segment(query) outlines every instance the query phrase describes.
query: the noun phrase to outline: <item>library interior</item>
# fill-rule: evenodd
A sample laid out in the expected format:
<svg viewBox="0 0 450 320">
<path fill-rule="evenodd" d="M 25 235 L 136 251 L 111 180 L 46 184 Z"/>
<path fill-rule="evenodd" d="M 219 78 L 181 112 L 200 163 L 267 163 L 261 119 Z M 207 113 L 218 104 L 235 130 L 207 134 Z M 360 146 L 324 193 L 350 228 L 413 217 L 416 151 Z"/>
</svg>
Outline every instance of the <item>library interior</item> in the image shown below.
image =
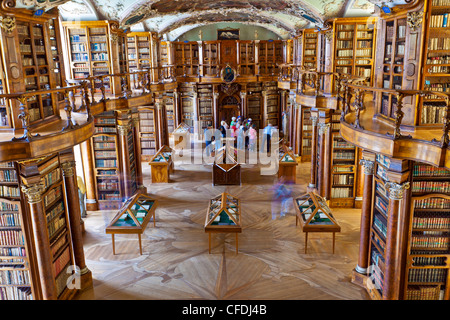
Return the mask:
<svg viewBox="0 0 450 320">
<path fill-rule="evenodd" d="M 259 0 L 206 1 L 202 0 L 0 0 L 0 300 L 450 300 L 450 20 L 450 0 Z"/>
</svg>

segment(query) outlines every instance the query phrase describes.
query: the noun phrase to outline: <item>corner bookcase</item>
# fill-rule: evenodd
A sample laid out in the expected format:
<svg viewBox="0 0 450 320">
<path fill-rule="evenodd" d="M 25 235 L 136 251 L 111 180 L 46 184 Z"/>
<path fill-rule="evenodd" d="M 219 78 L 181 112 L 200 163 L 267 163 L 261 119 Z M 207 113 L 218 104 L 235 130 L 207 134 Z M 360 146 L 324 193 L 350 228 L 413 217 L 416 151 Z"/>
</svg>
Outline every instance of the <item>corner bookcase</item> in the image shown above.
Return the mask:
<svg viewBox="0 0 450 320">
<path fill-rule="evenodd" d="M 77 291 L 67 286 L 69 277 L 72 275 L 71 268 L 75 263 L 72 242 L 72 234 L 69 217 L 69 206 L 67 202 L 67 185 L 63 178 L 63 171 L 59 154 L 53 154 L 43 157 L 10 163 L 1 163 L 2 187 L 7 186 L 11 191 L 0 196 L 0 300 L 41 300 L 46 295 L 54 299 L 71 299 Z M 34 189 L 35 184 L 39 184 L 39 189 Z M 37 190 L 40 197 L 34 197 Z"/>
</svg>

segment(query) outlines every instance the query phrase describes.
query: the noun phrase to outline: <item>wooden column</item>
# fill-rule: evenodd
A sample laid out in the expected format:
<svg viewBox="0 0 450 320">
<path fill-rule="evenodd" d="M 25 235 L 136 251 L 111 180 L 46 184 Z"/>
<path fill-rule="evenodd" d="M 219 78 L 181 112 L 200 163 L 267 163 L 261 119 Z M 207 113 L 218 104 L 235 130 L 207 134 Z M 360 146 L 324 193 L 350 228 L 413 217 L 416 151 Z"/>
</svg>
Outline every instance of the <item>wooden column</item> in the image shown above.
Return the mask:
<svg viewBox="0 0 450 320">
<path fill-rule="evenodd" d="M 73 153 L 68 153 L 60 156 L 60 159 L 65 158 L 66 162 L 61 162 L 61 167 L 63 175 L 64 187 L 66 194 L 66 198 L 68 210 L 68 215 L 70 222 L 70 226 L 75 264 L 80 270 L 80 283 L 81 285 L 80 290 L 84 290 L 93 287 L 92 278 L 92 274 L 86 265 L 83 247 L 83 239 L 81 223 L 81 216 L 78 189 L 76 178 L 76 168 Z"/>
<path fill-rule="evenodd" d="M 400 293 L 401 273 L 397 261 L 401 256 L 400 249 L 401 249 L 398 229 L 399 231 L 399 219 L 401 204 L 405 194 L 405 190 L 409 188 L 409 182 L 407 182 L 400 184 L 393 182 L 386 182 L 385 186 L 389 193 L 388 215 L 386 240 L 385 259 L 384 282 L 382 298 L 384 300 L 398 300 Z"/>
<path fill-rule="evenodd" d="M 327 189 L 326 182 L 327 177 L 326 176 L 326 167 L 328 156 L 326 153 L 327 135 L 328 130 L 329 132 L 329 124 L 318 122 L 318 139 L 320 142 L 320 149 L 317 150 L 320 156 L 317 165 L 317 181 L 316 186 L 318 193 L 324 197 Z"/>
<path fill-rule="evenodd" d="M 197 133 L 198 135 L 202 134 L 201 130 L 200 129 L 199 115 L 198 104 L 198 93 L 195 91 L 193 93 L 192 100 L 194 115 L 193 114 L 194 120 L 194 134 Z M 194 89 L 197 90 L 196 88 Z M 200 138 L 199 136 L 197 137 Z"/>
<path fill-rule="evenodd" d="M 240 94 L 241 102 L 241 106 L 240 104 L 241 110 L 240 115 L 241 115 L 243 119 L 247 118 L 248 113 L 247 106 L 247 101 L 246 96 L 247 98 L 247 92 L 243 91 L 241 91 Z"/>
<path fill-rule="evenodd" d="M 35 250 L 41 290 L 42 294 L 42 299 L 47 300 L 56 300 L 57 298 L 56 286 L 53 273 L 53 265 L 50 263 L 53 258 L 50 247 L 46 222 L 46 214 L 45 216 L 42 194 L 44 187 L 41 183 L 40 176 L 26 178 L 22 177 L 22 182 L 24 183 L 21 187 L 22 191 L 26 196 L 32 225 L 34 245 L 38 250 Z"/>
<path fill-rule="evenodd" d="M 140 130 L 139 112 L 133 114 L 131 121 L 131 129 L 133 130 L 134 142 L 134 149 L 136 161 L 136 172 L 137 188 L 141 189 L 145 189 L 145 193 L 146 193 L 146 189 L 143 183 L 142 162 L 142 158 L 140 152 L 141 149 L 140 144 L 140 138 L 139 134 Z"/>
<path fill-rule="evenodd" d="M 364 184 L 365 186 L 364 178 L 365 180 L 364 170 L 361 165 L 358 165 L 356 169 L 357 174 L 356 175 L 356 181 L 355 185 L 356 189 L 355 196 L 355 208 L 360 208 L 362 207 L 362 203 L 364 199 Z M 361 164 L 362 154 L 363 154 L 362 149 L 358 148 L 356 148 L 357 156 L 357 163 Z"/>
<path fill-rule="evenodd" d="M 173 101 L 174 123 L 174 128 L 176 128 L 181 122 L 180 100 L 180 93 L 176 90 L 174 90 L 173 95 Z"/>
<path fill-rule="evenodd" d="M 311 169 L 310 182 L 308 188 L 309 189 L 314 190 L 317 186 L 317 179 L 316 175 L 317 169 L 317 152 L 318 152 L 317 148 L 318 134 L 317 125 L 318 117 L 311 112 L 312 130 L 312 139 L 311 146 L 312 144 L 311 155 Z"/>
<path fill-rule="evenodd" d="M 90 211 L 94 211 L 98 210 L 98 203 L 96 193 L 95 183 L 94 170 L 92 151 L 92 139 L 90 138 L 80 144 L 80 151 L 81 155 L 84 174 L 84 179 L 86 187 L 86 210 Z"/>
<path fill-rule="evenodd" d="M 323 151 L 323 167 L 319 170 L 323 172 L 323 177 L 322 179 L 323 183 L 322 190 L 322 194 L 328 201 L 331 197 L 331 181 L 332 173 L 331 175 L 332 153 L 332 136 L 331 123 L 326 123 L 321 126 L 319 130 L 323 131 L 322 132 L 322 137 L 323 147 L 321 143 L 321 148 Z"/>
<path fill-rule="evenodd" d="M 216 92 L 213 93 L 213 112 L 214 122 L 213 120 L 214 126 L 217 130 L 220 126 L 221 119 L 219 119 L 219 106 L 218 101 L 220 93 L 216 91 Z"/>
<path fill-rule="evenodd" d="M 267 116 L 268 116 L 267 103 L 268 95 L 267 91 L 262 91 L 263 101 L 263 111 L 262 118 L 263 128 L 264 128 L 268 125 L 268 121 Z"/>
<path fill-rule="evenodd" d="M 127 137 L 131 129 L 131 124 L 127 121 L 123 121 L 118 120 L 117 130 L 118 134 L 119 155 L 121 159 L 120 162 L 120 168 L 122 179 L 121 177 L 122 182 L 123 190 L 124 197 L 127 199 L 132 196 L 131 190 L 132 190 L 131 182 L 129 178 L 131 174 L 130 173 L 130 164 L 128 150 L 128 141 Z"/>
<path fill-rule="evenodd" d="M 157 149 L 159 150 L 162 146 L 167 145 L 169 145 L 168 137 L 167 132 L 168 132 L 167 127 L 167 125 L 165 107 L 164 101 L 160 102 L 156 102 L 155 105 L 155 112 L 157 120 L 156 122 L 157 124 L 157 131 L 158 141 L 157 145 L 158 145 Z"/>
<path fill-rule="evenodd" d="M 372 204 L 373 200 L 372 198 L 374 166 L 374 161 L 366 159 L 361 159 L 360 163 L 364 170 L 364 178 L 363 191 L 364 189 L 361 211 L 360 234 L 359 255 L 358 259 L 358 263 L 355 269 L 358 273 L 362 274 L 366 274 L 368 266 L 369 258 L 370 236 L 371 212 Z"/>
</svg>

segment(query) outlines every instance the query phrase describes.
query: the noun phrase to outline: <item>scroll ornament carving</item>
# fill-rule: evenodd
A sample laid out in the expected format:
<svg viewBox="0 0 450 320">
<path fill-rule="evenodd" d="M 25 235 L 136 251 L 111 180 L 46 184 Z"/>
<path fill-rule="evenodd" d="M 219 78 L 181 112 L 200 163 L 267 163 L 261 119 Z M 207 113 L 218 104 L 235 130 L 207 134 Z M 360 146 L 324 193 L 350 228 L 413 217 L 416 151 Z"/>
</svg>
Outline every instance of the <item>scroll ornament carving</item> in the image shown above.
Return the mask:
<svg viewBox="0 0 450 320">
<path fill-rule="evenodd" d="M 413 12 L 408 12 L 407 15 L 407 23 L 411 30 L 413 31 L 417 31 L 418 28 L 421 24 L 423 20 L 423 12 L 421 11 L 417 11 Z"/>
<path fill-rule="evenodd" d="M 15 17 L 7 16 L 3 17 L 0 17 L 0 25 L 3 30 L 8 34 L 12 33 L 12 32 L 16 27 L 16 21 Z"/>
<path fill-rule="evenodd" d="M 402 184 L 398 184 L 394 182 L 386 182 L 386 184 L 385 185 L 389 192 L 389 198 L 392 200 L 401 200 L 403 199 L 405 190 L 409 189 L 411 183 L 407 182 L 406 182 Z"/>
</svg>

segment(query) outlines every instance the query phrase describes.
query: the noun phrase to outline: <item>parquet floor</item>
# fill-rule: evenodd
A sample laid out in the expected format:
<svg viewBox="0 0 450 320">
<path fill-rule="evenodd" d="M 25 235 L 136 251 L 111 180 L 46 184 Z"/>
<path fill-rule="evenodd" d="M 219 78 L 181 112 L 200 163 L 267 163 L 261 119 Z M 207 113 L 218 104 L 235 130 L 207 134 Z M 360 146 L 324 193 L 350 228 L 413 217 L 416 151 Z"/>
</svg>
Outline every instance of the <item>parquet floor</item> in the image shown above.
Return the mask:
<svg viewBox="0 0 450 320">
<path fill-rule="evenodd" d="M 116 255 L 112 254 L 111 236 L 105 234 L 105 228 L 114 215 L 115 211 L 103 211 L 89 212 L 85 222 L 85 253 L 87 265 L 93 275 L 93 288 L 78 297 L 83 300 L 121 300 L 160 299 L 166 300 L 193 299 L 229 299 L 246 300 L 259 299 L 282 300 L 353 300 L 370 299 L 365 291 L 350 282 L 350 275 L 357 262 L 359 234 L 360 209 L 335 209 L 334 214 L 343 229 L 336 236 L 336 252 L 332 254 L 332 234 L 309 234 L 308 253 L 304 255 L 304 234 L 295 224 L 295 212 L 291 203 L 289 215 L 282 218 L 277 215 L 272 216 L 271 195 L 275 176 L 260 176 L 258 166 L 244 165 L 242 169 L 242 186 L 212 186 L 211 166 L 174 164 L 176 171 L 171 177 L 171 183 L 152 184 L 150 178 L 150 167 L 143 162 L 144 181 L 149 194 L 160 202 L 156 212 L 156 229 L 151 222 L 142 237 L 143 255 L 139 254 L 137 235 L 116 235 Z M 225 191 L 241 199 L 243 232 L 239 236 L 239 254 L 235 252 L 235 234 L 213 234 L 212 254 L 208 254 L 208 236 L 203 229 L 208 199 Z M 294 190 L 294 195 L 304 194 L 309 177 L 309 164 L 301 163 L 297 168 L 298 180 Z"/>
</svg>

